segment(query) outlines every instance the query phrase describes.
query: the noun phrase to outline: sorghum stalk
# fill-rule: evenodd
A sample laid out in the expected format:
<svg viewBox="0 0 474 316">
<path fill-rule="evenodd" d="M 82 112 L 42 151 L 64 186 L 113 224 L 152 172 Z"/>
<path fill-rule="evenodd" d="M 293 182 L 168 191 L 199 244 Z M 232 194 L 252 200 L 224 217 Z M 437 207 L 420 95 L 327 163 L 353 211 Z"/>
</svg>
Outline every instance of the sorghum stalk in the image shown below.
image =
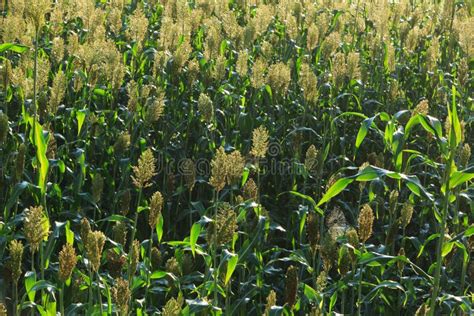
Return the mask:
<svg viewBox="0 0 474 316">
<path fill-rule="evenodd" d="M 132 233 L 130 241 L 129 254 L 132 252 L 133 242 L 135 239 L 136 229 L 138 218 L 138 208 L 139 208 L 142 195 L 142 188 L 139 188 L 139 192 L 138 197 L 136 210 L 132 228 Z M 128 265 L 128 269 L 129 283 L 131 280 L 131 278 L 133 271 L 131 271 L 131 266 L 130 261 Z"/>
<path fill-rule="evenodd" d="M 59 301 L 60 299 L 60 310 L 61 316 L 65 316 L 64 303 L 64 281 L 61 281 L 61 287 L 59 295 L 60 293 Z"/>
<path fill-rule="evenodd" d="M 445 190 L 442 213 L 442 220 L 441 225 L 439 228 L 440 231 L 437 244 L 436 253 L 436 266 L 434 278 L 433 290 L 431 300 L 429 315 L 431 316 L 435 315 L 436 300 L 438 295 L 439 289 L 442 260 L 441 252 L 443 245 L 449 206 L 449 200 L 450 194 L 449 185 L 451 173 L 451 168 L 453 163 L 454 157 L 455 148 L 451 144 L 451 149 L 449 155 L 444 177 L 444 182 Z"/>
<path fill-rule="evenodd" d="M 212 249 L 213 261 L 213 265 L 214 271 L 213 269 L 214 279 L 214 299 L 213 304 L 214 306 L 218 306 L 217 278 L 218 277 L 217 260 L 217 207 L 217 203 L 219 195 L 219 192 L 216 190 L 214 190 L 214 226 L 213 224 L 214 233 L 213 231 L 215 241 L 212 246 L 213 250 Z"/>
</svg>

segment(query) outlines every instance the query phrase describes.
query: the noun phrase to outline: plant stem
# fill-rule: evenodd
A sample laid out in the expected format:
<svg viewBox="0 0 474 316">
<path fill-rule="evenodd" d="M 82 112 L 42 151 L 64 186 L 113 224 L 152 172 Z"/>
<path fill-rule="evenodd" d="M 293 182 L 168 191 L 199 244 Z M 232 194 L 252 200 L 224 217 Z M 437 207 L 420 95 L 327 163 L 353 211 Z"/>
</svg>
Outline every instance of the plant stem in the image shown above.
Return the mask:
<svg viewBox="0 0 474 316">
<path fill-rule="evenodd" d="M 92 313 L 93 305 L 93 294 L 92 290 L 93 282 L 93 275 L 91 267 L 89 265 L 89 288 L 88 293 L 89 291 L 88 313 Z"/>
<path fill-rule="evenodd" d="M 129 251 L 129 255 L 131 254 L 133 246 L 133 242 L 135 237 L 136 232 L 136 228 L 138 219 L 138 210 L 140 203 L 142 195 L 142 188 L 140 188 L 139 191 L 137 203 L 137 207 L 136 207 L 134 220 L 132 224 L 133 224 L 131 237 Z M 128 266 L 128 271 L 129 283 L 131 283 L 132 276 L 134 273 L 134 271 L 131 271 L 131 265 L 130 260 Z"/>
<path fill-rule="evenodd" d="M 65 316 L 64 307 L 64 283 L 62 280 L 61 284 L 60 295 L 60 312 L 62 316 Z"/>
</svg>

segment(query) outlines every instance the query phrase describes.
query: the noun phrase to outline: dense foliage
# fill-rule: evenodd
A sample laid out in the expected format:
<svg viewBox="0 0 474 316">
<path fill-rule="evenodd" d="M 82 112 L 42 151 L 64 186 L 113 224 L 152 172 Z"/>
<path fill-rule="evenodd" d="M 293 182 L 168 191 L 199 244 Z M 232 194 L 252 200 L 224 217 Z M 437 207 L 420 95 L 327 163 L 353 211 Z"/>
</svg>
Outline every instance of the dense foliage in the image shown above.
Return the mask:
<svg viewBox="0 0 474 316">
<path fill-rule="evenodd" d="M 0 315 L 41 314 L 189 315 L 194 314 L 258 315 L 387 314 L 428 315 L 473 313 L 474 164 L 472 159 L 474 38 L 472 1 L 454 0 L 432 1 L 196 0 L 12 0 L 1 1 L 0 56 L 0 267 Z"/>
</svg>

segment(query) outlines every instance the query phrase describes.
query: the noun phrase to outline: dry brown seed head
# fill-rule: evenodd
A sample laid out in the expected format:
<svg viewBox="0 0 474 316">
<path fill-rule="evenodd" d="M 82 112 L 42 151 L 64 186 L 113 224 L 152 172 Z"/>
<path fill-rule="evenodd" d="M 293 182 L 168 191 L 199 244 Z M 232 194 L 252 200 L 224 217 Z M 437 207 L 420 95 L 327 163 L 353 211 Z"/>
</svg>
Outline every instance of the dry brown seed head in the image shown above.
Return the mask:
<svg viewBox="0 0 474 316">
<path fill-rule="evenodd" d="M 124 222 L 116 222 L 112 229 L 113 231 L 113 240 L 118 243 L 125 247 L 127 238 L 127 233 L 128 229 L 127 228 L 127 224 Z"/>
<path fill-rule="evenodd" d="M 358 234 L 359 232 L 360 241 L 363 243 L 368 239 L 370 238 L 372 234 L 372 230 L 374 219 L 374 214 L 372 209 L 369 204 L 364 204 L 358 218 L 359 230 Z"/>
<path fill-rule="evenodd" d="M 8 117 L 6 114 L 2 113 L 0 113 L 0 145 L 1 145 L 6 142 L 9 131 L 9 126 Z"/>
<path fill-rule="evenodd" d="M 252 179 L 248 179 L 248 180 L 243 187 L 243 195 L 246 201 L 247 200 L 252 200 L 256 201 L 258 198 L 258 188 L 254 180 L 251 178 Z"/>
<path fill-rule="evenodd" d="M 298 284 L 299 283 L 298 278 L 298 268 L 294 266 L 290 266 L 287 270 L 286 275 L 286 281 L 285 298 L 285 302 L 292 308 L 296 302 L 297 298 Z"/>
<path fill-rule="evenodd" d="M 161 265 L 162 261 L 162 257 L 161 252 L 157 247 L 153 247 L 151 253 L 152 270 L 157 270 Z"/>
<path fill-rule="evenodd" d="M 115 303 L 121 312 L 122 315 L 127 315 L 128 313 L 129 302 L 131 297 L 131 292 L 130 290 L 128 281 L 121 278 L 120 278 L 116 280 L 116 284 L 114 286 L 111 290 L 112 297 Z"/>
</svg>

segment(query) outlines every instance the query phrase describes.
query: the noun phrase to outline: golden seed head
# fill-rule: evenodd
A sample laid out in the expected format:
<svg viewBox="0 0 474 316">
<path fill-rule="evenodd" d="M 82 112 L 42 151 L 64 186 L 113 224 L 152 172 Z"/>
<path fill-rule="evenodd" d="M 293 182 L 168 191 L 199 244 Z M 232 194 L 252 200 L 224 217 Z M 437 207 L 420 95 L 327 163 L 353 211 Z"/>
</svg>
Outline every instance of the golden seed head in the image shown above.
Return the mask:
<svg viewBox="0 0 474 316">
<path fill-rule="evenodd" d="M 7 137 L 9 132 L 9 126 L 8 117 L 6 114 L 2 113 L 0 113 L 0 145 L 6 142 Z"/>
<path fill-rule="evenodd" d="M 179 263 L 175 257 L 172 257 L 168 259 L 165 264 L 165 269 L 166 271 L 171 273 L 176 276 L 177 276 L 181 275 Z"/>
<path fill-rule="evenodd" d="M 425 100 L 420 101 L 414 109 L 412 114 L 413 116 L 419 114 L 425 116 L 429 114 L 429 105 L 428 100 L 424 99 Z"/>
<path fill-rule="evenodd" d="M 237 218 L 236 214 L 229 203 L 222 203 L 218 208 L 215 221 L 209 225 L 207 235 L 207 239 L 208 243 L 213 245 L 216 247 L 220 245 L 228 243 L 232 241 L 234 234 L 238 229 Z"/>
<path fill-rule="evenodd" d="M 319 231 L 318 216 L 313 212 L 309 212 L 306 222 L 306 227 L 307 237 L 309 242 L 310 248 L 313 253 L 315 253 L 318 247 L 319 239 Z"/>
<path fill-rule="evenodd" d="M 113 240 L 118 243 L 122 245 L 123 248 L 126 245 L 127 235 L 128 230 L 125 222 L 116 222 L 112 229 L 113 231 Z"/>
<path fill-rule="evenodd" d="M 251 153 L 254 157 L 259 158 L 264 158 L 267 152 L 269 143 L 268 141 L 269 139 L 269 135 L 268 130 L 263 126 L 261 126 L 255 129 L 254 129 L 252 137 L 252 146 Z"/>
<path fill-rule="evenodd" d="M 214 115 L 214 109 L 212 100 L 211 100 L 207 94 L 203 93 L 201 93 L 198 100 L 198 109 L 204 121 L 208 123 L 211 123 L 213 119 Z"/>
<path fill-rule="evenodd" d="M 347 222 L 345 216 L 343 212 L 339 207 L 335 207 L 327 217 L 326 220 L 326 225 L 327 225 L 330 236 L 335 240 L 339 237 L 343 235 L 347 226 Z"/>
<path fill-rule="evenodd" d="M 153 270 L 157 270 L 160 266 L 162 262 L 162 259 L 161 252 L 157 247 L 153 247 L 151 253 L 151 258 L 152 268 Z"/>
<path fill-rule="evenodd" d="M 460 162 L 461 166 L 467 167 L 468 164 L 471 156 L 471 148 L 469 144 L 467 143 L 465 143 L 461 150 L 460 157 Z"/>
<path fill-rule="evenodd" d="M 151 228 L 152 229 L 154 229 L 157 223 L 159 217 L 162 211 L 164 202 L 162 194 L 158 191 L 153 194 L 151 199 L 150 202 L 150 206 L 149 217 L 148 221 Z"/>
<path fill-rule="evenodd" d="M 184 300 L 181 294 L 176 298 L 172 298 L 168 300 L 163 308 L 162 313 L 163 316 L 177 316 L 181 315 L 182 307 Z"/>
<path fill-rule="evenodd" d="M 389 198 L 389 212 L 393 215 L 394 215 L 396 210 L 399 194 L 400 193 L 396 190 L 392 190 L 390 193 Z"/>
<path fill-rule="evenodd" d="M 137 111 L 139 99 L 139 94 L 138 83 L 137 83 L 133 80 L 131 80 L 127 85 L 126 90 L 127 88 L 128 97 L 129 97 L 127 105 L 128 110 L 132 113 L 134 113 Z"/>
<path fill-rule="evenodd" d="M 360 241 L 363 243 L 368 239 L 370 238 L 372 234 L 372 230 L 374 219 L 374 214 L 372 209 L 369 204 L 364 204 L 358 218 L 359 230 L 358 235 L 359 233 Z"/>
<path fill-rule="evenodd" d="M 141 44 L 146 36 L 147 31 L 149 22 L 142 9 L 139 6 L 133 13 L 130 17 L 127 33 L 128 38 L 135 41 L 138 45 L 139 48 L 141 48 Z"/>
<path fill-rule="evenodd" d="M 286 281 L 285 286 L 286 284 L 285 293 L 285 302 L 291 307 L 293 307 L 296 302 L 297 298 L 298 282 L 299 284 L 298 277 L 298 268 L 294 266 L 290 266 L 287 270 L 286 275 Z"/>
<path fill-rule="evenodd" d="M 87 240 L 85 246 L 87 256 L 90 262 L 91 267 L 94 272 L 97 272 L 99 269 L 103 248 L 106 240 L 106 236 L 100 231 L 91 231 L 87 236 Z"/>
<path fill-rule="evenodd" d="M 103 191 L 104 181 L 103 177 L 98 173 L 96 174 L 95 174 L 92 180 L 92 194 L 94 202 L 97 203 L 101 200 L 101 196 Z"/>
<path fill-rule="evenodd" d="M 140 257 L 140 244 L 138 240 L 134 240 L 132 244 L 132 247 L 130 255 L 129 253 L 130 259 L 130 272 L 133 276 L 135 274 L 138 264 Z"/>
<path fill-rule="evenodd" d="M 324 40 L 322 48 L 322 53 L 325 58 L 329 57 L 338 47 L 341 41 L 341 37 L 339 33 L 337 32 L 333 32 L 327 36 Z"/>
<path fill-rule="evenodd" d="M 346 237 L 349 244 L 355 248 L 357 248 L 359 245 L 359 237 L 356 229 L 352 227 L 346 231 Z"/>
<path fill-rule="evenodd" d="M 315 172 L 319 162 L 318 160 L 319 156 L 319 152 L 316 148 L 315 145 L 311 145 L 307 150 L 306 152 L 304 164 L 307 171 L 311 174 Z"/>
<path fill-rule="evenodd" d="M 130 190 L 125 190 L 120 196 L 120 204 L 119 202 L 120 210 L 121 214 L 125 216 L 127 215 L 130 209 L 131 195 L 131 194 Z"/>
<path fill-rule="evenodd" d="M 85 217 L 83 217 L 81 221 L 81 226 L 80 235 L 83 242 L 85 245 L 87 242 L 87 241 L 89 233 L 91 233 L 91 227 L 89 222 L 87 218 Z"/>
<path fill-rule="evenodd" d="M 150 182 L 152 178 L 156 173 L 155 160 L 153 156 L 153 153 L 151 149 L 146 149 L 141 155 L 138 162 L 138 165 L 132 167 L 134 174 L 132 177 L 133 182 L 136 187 L 140 189 L 145 188 L 151 186 Z"/>
<path fill-rule="evenodd" d="M 131 297 L 131 292 L 130 290 L 128 281 L 123 279 L 124 278 L 118 278 L 115 285 L 114 286 L 111 290 L 112 297 L 119 310 L 120 310 L 122 315 L 127 315 L 128 313 L 129 302 Z"/>
<path fill-rule="evenodd" d="M 241 154 L 239 151 L 236 150 L 227 155 L 226 160 L 226 181 L 228 185 L 232 185 L 237 183 L 240 181 L 245 165 L 245 159 Z"/>
<path fill-rule="evenodd" d="M 248 71 L 248 65 L 249 55 L 248 50 L 243 50 L 239 52 L 238 58 L 236 62 L 236 71 L 241 77 L 245 77 L 247 75 Z"/>
<path fill-rule="evenodd" d="M 298 83 L 303 90 L 303 94 L 304 98 L 307 102 L 313 102 L 317 99 L 319 94 L 318 91 L 318 86 L 317 77 L 311 68 L 310 64 L 305 63 L 301 65 Z"/>
<path fill-rule="evenodd" d="M 399 221 L 403 229 L 407 228 L 406 227 L 411 221 L 414 209 L 414 206 L 409 202 L 405 202 L 402 207 Z"/>
<path fill-rule="evenodd" d="M 74 247 L 70 244 L 66 243 L 63 247 L 59 254 L 59 279 L 63 282 L 64 282 L 71 277 L 72 272 L 75 267 L 77 262 L 77 258 Z"/>
<path fill-rule="evenodd" d="M 316 286 L 318 291 L 323 292 L 327 285 L 327 282 L 328 274 L 326 270 L 322 270 L 318 276 L 316 280 Z"/>
<path fill-rule="evenodd" d="M 50 115 L 55 115 L 59 106 L 64 98 L 66 90 L 67 84 L 67 80 L 66 76 L 63 71 L 59 71 L 54 77 L 51 90 L 50 97 L 48 104 L 48 111 Z"/>
<path fill-rule="evenodd" d="M 191 192 L 195 184 L 196 177 L 196 173 L 195 164 L 193 160 L 188 158 L 183 161 L 182 168 L 181 170 L 184 177 L 184 180 L 186 185 L 189 189 Z"/>
<path fill-rule="evenodd" d="M 119 156 L 128 151 L 130 144 L 131 138 L 129 133 L 127 132 L 122 132 L 118 137 L 114 145 L 114 152 Z"/>
<path fill-rule="evenodd" d="M 310 52 L 311 51 L 316 48 L 317 44 L 318 46 L 319 36 L 319 30 L 317 26 L 313 23 L 308 27 L 307 34 L 307 48 Z"/>
<path fill-rule="evenodd" d="M 256 201 L 258 198 L 258 188 L 254 180 L 252 179 L 248 179 L 248 180 L 243 187 L 243 195 L 246 201 L 247 200 L 252 200 Z"/>
<path fill-rule="evenodd" d="M 165 106 L 165 102 L 164 93 L 159 93 L 158 95 L 147 108 L 145 121 L 149 124 L 156 122 L 161 118 L 164 112 Z"/>
<path fill-rule="evenodd" d="M 50 0 L 34 0 L 36 1 L 29 2 L 24 8 L 24 12 L 26 17 L 32 20 L 35 26 L 36 30 L 38 30 L 44 25 L 45 21 L 45 16 L 51 9 L 51 4 L 52 4 Z"/>
<path fill-rule="evenodd" d="M 259 89 L 260 88 L 265 84 L 265 73 L 267 69 L 267 65 L 266 61 L 262 58 L 257 58 L 254 62 L 252 68 L 252 72 L 250 80 L 252 85 L 255 89 Z"/>
<path fill-rule="evenodd" d="M 401 273 L 403 271 L 405 264 L 403 261 L 397 261 L 397 265 L 398 269 L 400 272 Z M 404 247 L 401 247 L 397 255 L 398 256 L 405 256 L 405 251 Z"/>
<path fill-rule="evenodd" d="M 227 61 L 225 57 L 226 56 L 220 55 L 215 59 L 213 70 L 212 68 L 211 74 L 210 74 L 213 79 L 217 81 L 220 81 L 224 79 L 226 75 L 226 65 Z"/>
<path fill-rule="evenodd" d="M 8 313 L 8 311 L 4 303 L 0 303 L 0 316 L 8 316 L 7 311 Z"/>
<path fill-rule="evenodd" d="M 271 65 L 268 69 L 268 73 L 267 77 L 268 83 L 272 89 L 273 92 L 282 95 L 286 95 L 288 90 L 289 84 L 291 80 L 291 71 L 289 66 L 281 62 Z"/>
<path fill-rule="evenodd" d="M 272 289 L 267 297 L 266 302 L 264 315 L 267 316 L 271 315 L 270 314 L 271 308 L 277 304 L 277 296 L 275 291 L 273 290 Z"/>
<path fill-rule="evenodd" d="M 227 156 L 223 147 L 219 147 L 214 158 L 212 159 L 211 164 L 211 177 L 209 183 L 213 186 L 216 191 L 220 191 L 224 188 L 226 181 L 227 160 Z"/>
<path fill-rule="evenodd" d="M 9 245 L 10 259 L 9 265 L 11 270 L 13 284 L 17 284 L 20 277 L 22 273 L 21 264 L 22 266 L 22 259 L 24 248 L 24 247 L 21 241 L 16 240 L 12 240 Z"/>
<path fill-rule="evenodd" d="M 41 242 L 48 237 L 50 227 L 49 220 L 44 212 L 42 205 L 37 207 L 31 207 L 27 212 L 26 217 L 24 221 L 24 234 L 26 238 L 30 245 L 30 249 L 32 253 L 38 251 Z"/>
</svg>

